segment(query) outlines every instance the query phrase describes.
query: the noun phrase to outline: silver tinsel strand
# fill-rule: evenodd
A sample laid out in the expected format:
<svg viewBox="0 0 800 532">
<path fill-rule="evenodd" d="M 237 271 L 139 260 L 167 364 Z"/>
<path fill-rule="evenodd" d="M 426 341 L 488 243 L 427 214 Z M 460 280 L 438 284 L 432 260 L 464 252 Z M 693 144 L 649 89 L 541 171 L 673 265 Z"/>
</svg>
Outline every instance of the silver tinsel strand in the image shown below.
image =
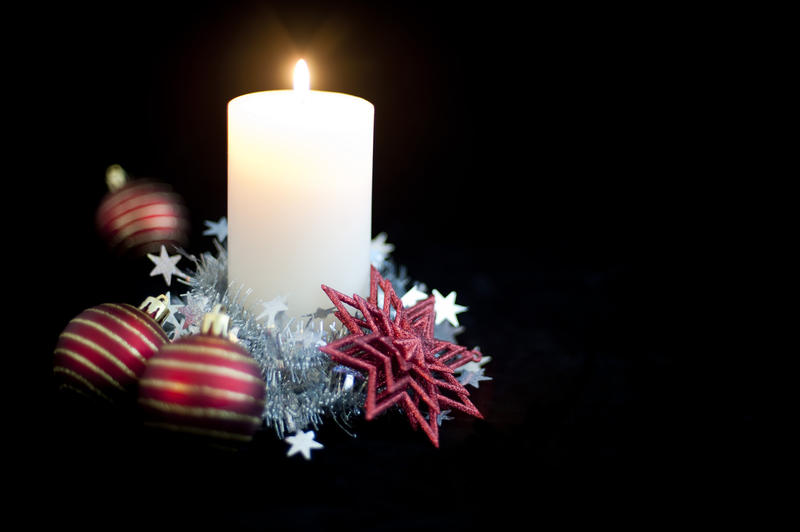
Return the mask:
<svg viewBox="0 0 800 532">
<path fill-rule="evenodd" d="M 265 426 L 274 429 L 279 439 L 311 426 L 316 429 L 328 415 L 347 433 L 351 418 L 361 415 L 366 391 L 364 376 L 353 370 L 333 363 L 318 347 L 348 333 L 332 315 L 334 308 L 318 310 L 315 314 L 289 318 L 280 312 L 272 326 L 258 320 L 246 305 L 250 291 L 227 282 L 227 250 L 215 240 L 216 256 L 206 252 L 199 257 L 183 253 L 196 267 L 182 282 L 191 288 L 177 306 L 176 313 L 185 318 L 172 331 L 172 339 L 197 332 L 199 318 L 220 304 L 230 317 L 230 330 L 235 333 L 239 343 L 248 350 L 260 366 L 266 385 L 266 401 L 263 416 Z M 404 267 L 399 267 L 386 258 L 376 265 L 382 276 L 391 282 L 397 293 L 403 293 L 412 285 Z M 435 337 L 455 343 L 455 338 L 463 329 L 444 322 L 436 326 Z M 416 283 L 423 291 L 426 285 Z"/>
<path fill-rule="evenodd" d="M 230 330 L 236 334 L 239 344 L 249 351 L 261 367 L 262 375 L 266 383 L 266 402 L 263 415 L 265 425 L 274 429 L 279 438 L 311 426 L 317 428 L 325 416 L 330 416 L 344 428 L 352 417 L 360 415 L 365 393 L 364 382 L 357 373 L 334 364 L 318 347 L 346 333 L 326 310 L 314 314 L 286 320 L 281 313 L 273 327 L 259 321 L 245 306 L 249 292 L 227 283 L 227 254 L 225 249 L 217 243 L 217 257 L 205 252 L 200 258 L 186 255 L 195 265 L 195 272 L 184 281 L 191 289 L 185 296 L 186 304 L 177 311 L 184 316 L 201 316 L 220 303 L 230 317 Z M 187 334 L 195 331 L 191 323 L 185 330 L 177 332 Z"/>
</svg>

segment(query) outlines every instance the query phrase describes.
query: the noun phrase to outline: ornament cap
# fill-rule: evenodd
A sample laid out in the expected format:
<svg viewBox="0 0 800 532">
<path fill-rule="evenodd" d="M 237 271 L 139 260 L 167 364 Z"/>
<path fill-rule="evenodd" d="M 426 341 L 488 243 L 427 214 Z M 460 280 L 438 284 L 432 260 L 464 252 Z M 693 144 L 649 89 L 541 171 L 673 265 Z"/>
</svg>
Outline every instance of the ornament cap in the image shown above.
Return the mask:
<svg viewBox="0 0 800 532">
<path fill-rule="evenodd" d="M 150 296 L 141 304 L 139 308 L 154 319 L 159 325 L 162 325 L 170 313 L 169 306 L 169 302 L 166 294 L 162 294 L 156 297 Z"/>
<path fill-rule="evenodd" d="M 236 335 L 233 331 L 229 332 L 228 328 L 230 323 L 230 316 L 226 314 L 222 305 L 217 304 L 213 307 L 212 311 L 204 315 L 201 324 L 201 333 L 226 338 L 234 342 L 238 341 Z"/>
<path fill-rule="evenodd" d="M 110 191 L 113 192 L 117 191 L 125 185 L 128 179 L 127 173 L 125 171 L 119 164 L 113 164 L 106 169 L 106 183 Z"/>
</svg>

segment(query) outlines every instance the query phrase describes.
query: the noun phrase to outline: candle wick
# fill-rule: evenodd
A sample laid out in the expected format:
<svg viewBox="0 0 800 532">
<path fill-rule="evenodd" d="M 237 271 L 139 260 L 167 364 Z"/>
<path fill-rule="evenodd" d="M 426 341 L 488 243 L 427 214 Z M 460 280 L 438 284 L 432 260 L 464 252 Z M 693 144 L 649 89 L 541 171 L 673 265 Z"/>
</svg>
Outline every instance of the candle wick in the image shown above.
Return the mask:
<svg viewBox="0 0 800 532">
<path fill-rule="evenodd" d="M 307 64 L 304 59 L 300 59 L 295 66 L 294 75 L 294 90 L 298 93 L 304 94 L 310 90 L 310 75 Z"/>
</svg>

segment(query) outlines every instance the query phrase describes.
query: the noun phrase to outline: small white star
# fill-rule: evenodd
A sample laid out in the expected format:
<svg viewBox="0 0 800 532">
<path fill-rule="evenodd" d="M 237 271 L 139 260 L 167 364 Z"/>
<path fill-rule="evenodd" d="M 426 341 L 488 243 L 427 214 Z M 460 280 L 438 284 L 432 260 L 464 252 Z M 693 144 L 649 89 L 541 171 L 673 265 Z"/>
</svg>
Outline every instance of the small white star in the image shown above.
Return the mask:
<svg viewBox="0 0 800 532">
<path fill-rule="evenodd" d="M 200 324 L 204 315 L 206 314 L 211 306 L 209 303 L 209 297 L 202 295 L 196 295 L 191 292 L 185 294 L 186 300 L 187 300 L 186 305 L 180 308 L 178 312 L 185 317 L 185 327 L 188 327 Z"/>
<path fill-rule="evenodd" d="M 173 300 L 169 291 L 166 294 L 169 310 L 169 314 L 165 320 L 164 325 L 172 325 L 173 331 L 177 329 L 180 325 L 176 315 L 178 312 L 179 307 L 183 306 L 183 304 L 181 301 L 179 305 L 173 304 Z"/>
<path fill-rule="evenodd" d="M 391 252 L 395 249 L 394 245 L 386 242 L 387 236 L 386 232 L 381 232 L 371 241 L 370 256 L 370 260 L 373 266 L 380 268 L 388 257 Z"/>
<path fill-rule="evenodd" d="M 436 316 L 435 323 L 438 324 L 442 323 L 445 319 L 454 326 L 458 327 L 459 323 L 456 314 L 466 311 L 468 307 L 463 306 L 455 303 L 456 292 L 451 292 L 445 297 L 435 289 L 432 292 L 435 298 L 435 312 Z"/>
<path fill-rule="evenodd" d="M 168 286 L 171 284 L 171 279 L 172 275 L 186 277 L 176 266 L 177 262 L 181 259 L 181 255 L 169 256 L 164 245 L 162 243 L 159 256 L 148 253 L 147 255 L 150 260 L 157 266 L 150 272 L 150 276 L 155 276 L 160 274 L 164 276 L 165 281 Z"/>
<path fill-rule="evenodd" d="M 218 222 L 204 221 L 204 223 L 208 228 L 203 233 L 203 235 L 212 236 L 216 237 L 219 242 L 221 243 L 225 241 L 227 237 L 228 230 L 227 221 L 226 217 L 223 216 Z"/>
<path fill-rule="evenodd" d="M 440 412 L 437 416 L 437 425 L 441 426 L 442 422 L 446 420 L 450 420 L 455 419 L 447 414 L 449 414 L 452 411 L 448 409 Z"/>
<path fill-rule="evenodd" d="M 448 322 L 443 322 L 437 325 L 436 325 L 434 334 L 435 338 L 453 343 L 458 343 L 455 337 L 464 331 L 464 326 L 454 327 Z"/>
<path fill-rule="evenodd" d="M 454 369 L 456 373 L 465 372 L 475 372 L 483 369 L 483 366 L 487 364 L 491 360 L 491 356 L 484 356 L 477 362 L 471 361 L 458 368 Z M 472 351 L 480 352 L 480 347 L 475 347 Z"/>
<path fill-rule="evenodd" d="M 311 449 L 322 449 L 324 446 L 314 440 L 315 435 L 314 431 L 303 432 L 303 430 L 296 432 L 294 436 L 289 436 L 284 440 L 291 445 L 291 446 L 287 453 L 287 456 L 291 456 L 300 452 L 306 460 L 311 460 Z"/>
<path fill-rule="evenodd" d="M 408 292 L 401 297 L 401 301 L 404 307 L 407 308 L 414 306 L 418 302 L 428 298 L 429 296 L 419 289 L 418 285 L 414 285 Z"/>
<path fill-rule="evenodd" d="M 492 378 L 484 375 L 484 368 L 479 368 L 478 370 L 472 371 L 466 371 L 461 374 L 459 381 L 463 386 L 471 385 L 479 389 L 479 382 L 487 380 L 492 380 Z"/>
<path fill-rule="evenodd" d="M 180 312 L 180 308 L 185 305 L 182 299 L 178 296 L 172 296 L 170 291 L 166 293 L 170 312 L 170 316 Z"/>
<path fill-rule="evenodd" d="M 172 335 L 170 339 L 173 341 L 176 340 L 182 336 L 190 333 L 187 329 L 188 325 L 186 324 L 186 320 L 187 319 L 183 318 L 177 323 L 176 327 L 172 331 Z"/>
<path fill-rule="evenodd" d="M 267 302 L 262 302 L 263 310 L 256 318 L 256 320 L 260 320 L 265 317 L 267 317 L 267 327 L 275 327 L 275 319 L 278 313 L 288 310 L 287 301 L 287 296 L 277 296 L 277 297 Z"/>
</svg>

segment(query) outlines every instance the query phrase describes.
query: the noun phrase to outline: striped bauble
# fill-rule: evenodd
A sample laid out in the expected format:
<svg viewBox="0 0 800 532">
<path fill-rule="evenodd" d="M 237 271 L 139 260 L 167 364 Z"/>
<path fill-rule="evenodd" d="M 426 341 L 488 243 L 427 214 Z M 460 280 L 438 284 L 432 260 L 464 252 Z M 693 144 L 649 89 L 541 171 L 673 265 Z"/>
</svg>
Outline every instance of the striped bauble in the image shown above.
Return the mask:
<svg viewBox="0 0 800 532">
<path fill-rule="evenodd" d="M 161 326 L 168 313 L 166 295 L 148 299 L 139 308 L 125 303 L 107 303 L 86 309 L 70 321 L 59 337 L 54 353 L 54 372 L 59 389 L 79 393 L 88 397 L 105 399 L 113 403 L 134 396 L 138 380 L 144 371 L 148 360 L 164 345 L 168 343 L 168 338 Z"/>
<path fill-rule="evenodd" d="M 96 213 L 96 224 L 99 233 L 113 251 L 120 255 L 142 256 L 147 253 L 157 253 L 162 245 L 181 247 L 187 243 L 188 217 L 182 198 L 164 183 L 143 179 L 129 180 L 123 170 L 116 165 L 109 168 L 107 174 L 107 183 L 110 191 L 102 200 Z"/>
<path fill-rule="evenodd" d="M 166 430 L 187 433 L 228 443 L 249 442 L 261 424 L 266 392 L 266 387 L 258 364 L 244 348 L 231 340 L 226 331 L 226 326 L 218 327 L 213 323 L 221 316 L 227 321 L 227 315 L 216 312 L 205 315 L 200 334 L 185 336 L 163 346 L 149 362 L 140 382 L 138 400 L 146 425 Z"/>
</svg>

